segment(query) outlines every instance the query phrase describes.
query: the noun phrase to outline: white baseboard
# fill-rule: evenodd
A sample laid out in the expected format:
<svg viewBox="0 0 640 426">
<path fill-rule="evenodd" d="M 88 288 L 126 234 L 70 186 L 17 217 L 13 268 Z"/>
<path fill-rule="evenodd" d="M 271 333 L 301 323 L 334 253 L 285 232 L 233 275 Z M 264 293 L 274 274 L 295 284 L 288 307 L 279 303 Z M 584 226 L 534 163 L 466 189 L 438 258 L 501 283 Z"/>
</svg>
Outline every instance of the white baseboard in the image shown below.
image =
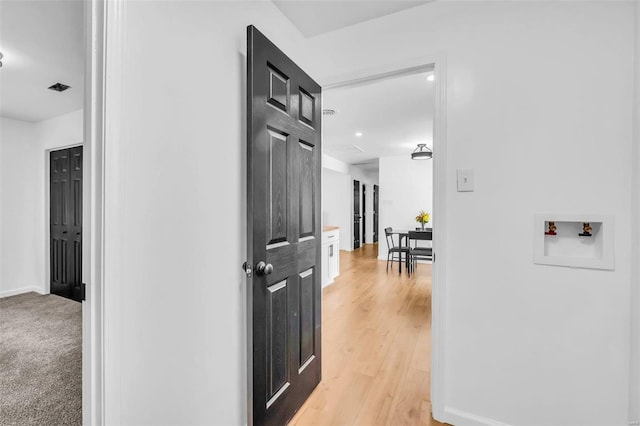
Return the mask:
<svg viewBox="0 0 640 426">
<path fill-rule="evenodd" d="M 511 426 L 511 425 L 492 419 L 483 417 L 473 414 L 450 408 L 445 408 L 445 415 L 444 422 L 457 426 Z"/>
<path fill-rule="evenodd" d="M 21 288 L 4 291 L 0 291 L 0 298 L 3 298 L 30 292 L 35 292 L 39 294 L 44 294 L 41 288 L 36 286 L 30 286 L 28 287 L 23 287 Z"/>
</svg>

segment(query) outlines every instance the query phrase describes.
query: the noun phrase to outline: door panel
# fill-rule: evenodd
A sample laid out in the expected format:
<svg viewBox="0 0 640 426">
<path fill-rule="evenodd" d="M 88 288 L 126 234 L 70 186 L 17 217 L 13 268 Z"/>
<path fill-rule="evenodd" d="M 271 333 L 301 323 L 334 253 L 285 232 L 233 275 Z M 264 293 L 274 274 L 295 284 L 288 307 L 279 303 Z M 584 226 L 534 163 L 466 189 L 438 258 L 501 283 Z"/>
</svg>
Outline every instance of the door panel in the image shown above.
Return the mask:
<svg viewBox="0 0 640 426">
<path fill-rule="evenodd" d="M 314 280 L 313 269 L 308 269 L 300 274 L 300 296 L 299 301 L 300 323 L 300 347 L 299 352 L 300 356 L 298 366 L 302 370 L 314 355 L 314 309 L 313 286 Z"/>
<path fill-rule="evenodd" d="M 290 86 L 289 79 L 272 65 L 268 63 L 269 77 L 270 82 L 269 91 L 269 97 L 267 101 L 269 104 L 287 113 L 289 112 L 290 100 Z"/>
<path fill-rule="evenodd" d="M 288 329 L 287 306 L 288 294 L 287 279 L 268 287 L 267 332 L 267 382 L 269 386 L 267 397 L 267 407 L 274 403 L 279 395 L 280 390 L 289 383 Z"/>
<path fill-rule="evenodd" d="M 315 98 L 304 89 L 301 87 L 299 87 L 299 91 L 300 95 L 299 98 L 300 102 L 299 111 L 299 119 L 304 123 L 314 128 L 315 104 Z"/>
<path fill-rule="evenodd" d="M 278 133 L 269 128 L 269 158 L 268 173 L 267 177 L 269 182 L 269 203 L 270 207 L 268 210 L 270 219 L 269 236 L 268 244 L 271 245 L 287 241 L 287 227 L 288 223 L 287 200 L 287 192 L 288 188 L 287 177 L 287 138 L 286 134 Z"/>
<path fill-rule="evenodd" d="M 314 180 L 314 151 L 313 147 L 302 141 L 299 144 L 300 176 L 299 199 L 299 207 L 300 239 L 312 237 L 315 227 L 315 215 L 313 201 L 315 193 Z"/>
<path fill-rule="evenodd" d="M 50 289 L 51 293 L 79 301 L 82 299 L 81 288 L 82 270 L 82 147 L 73 148 L 50 152 Z"/>
<path fill-rule="evenodd" d="M 320 153 L 321 88 L 254 27 L 248 29 L 247 128 L 247 195 L 248 263 L 254 270 L 248 281 L 249 342 L 250 420 L 253 425 L 285 425 L 321 380 L 321 332 L 320 309 L 321 284 L 319 279 L 320 251 Z M 267 266 L 261 273 L 259 262 Z"/>
</svg>

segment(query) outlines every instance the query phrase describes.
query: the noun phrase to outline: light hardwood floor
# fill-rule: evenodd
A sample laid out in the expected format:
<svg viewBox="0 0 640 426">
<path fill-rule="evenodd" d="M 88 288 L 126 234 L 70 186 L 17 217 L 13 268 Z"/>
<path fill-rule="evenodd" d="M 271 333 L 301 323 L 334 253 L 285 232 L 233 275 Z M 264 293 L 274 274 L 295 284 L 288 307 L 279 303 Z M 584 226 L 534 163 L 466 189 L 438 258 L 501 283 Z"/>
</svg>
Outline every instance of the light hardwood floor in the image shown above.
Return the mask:
<svg viewBox="0 0 640 426">
<path fill-rule="evenodd" d="M 431 277 L 431 265 L 419 263 L 416 274 L 409 278 L 404 270 L 402 275 L 398 275 L 397 262 L 387 274 L 385 268 L 386 262 L 377 260 L 377 245 L 367 245 L 352 253 L 340 251 L 340 275 L 334 284 L 324 289 L 322 330 L 323 380 L 289 424 L 297 426 L 316 425 L 427 425 L 444 425 L 432 419 L 430 401 Z"/>
</svg>

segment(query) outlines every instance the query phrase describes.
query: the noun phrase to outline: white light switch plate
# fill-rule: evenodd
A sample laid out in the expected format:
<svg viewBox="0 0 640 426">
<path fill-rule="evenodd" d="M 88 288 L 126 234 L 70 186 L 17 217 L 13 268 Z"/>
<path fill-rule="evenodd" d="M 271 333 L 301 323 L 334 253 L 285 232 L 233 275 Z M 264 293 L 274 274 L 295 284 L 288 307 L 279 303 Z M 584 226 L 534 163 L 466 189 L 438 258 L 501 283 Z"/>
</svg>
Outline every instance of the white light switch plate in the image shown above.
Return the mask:
<svg viewBox="0 0 640 426">
<path fill-rule="evenodd" d="M 457 169 L 457 188 L 458 192 L 474 192 L 475 181 L 474 174 L 474 169 Z"/>
</svg>

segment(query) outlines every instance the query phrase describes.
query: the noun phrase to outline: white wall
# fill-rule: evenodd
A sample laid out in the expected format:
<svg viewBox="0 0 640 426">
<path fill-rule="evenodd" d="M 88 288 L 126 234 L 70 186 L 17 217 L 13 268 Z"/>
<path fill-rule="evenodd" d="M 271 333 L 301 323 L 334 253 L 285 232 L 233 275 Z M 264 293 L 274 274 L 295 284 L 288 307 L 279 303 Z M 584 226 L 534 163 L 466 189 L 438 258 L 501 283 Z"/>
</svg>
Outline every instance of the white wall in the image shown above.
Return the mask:
<svg viewBox="0 0 640 426">
<path fill-rule="evenodd" d="M 53 150 L 71 145 L 81 144 L 83 141 L 83 110 L 79 110 L 69 113 L 46 120 L 38 122 L 36 128 L 39 143 L 42 150 Z"/>
<path fill-rule="evenodd" d="M 106 422 L 112 424 L 242 424 L 246 421 L 244 279 L 240 267 L 245 254 L 244 203 L 244 24 L 254 23 L 314 77 L 322 79 L 444 51 L 448 60 L 447 98 L 448 189 L 447 252 L 442 254 L 449 279 L 447 291 L 446 414 L 460 424 L 472 424 L 471 416 L 521 425 L 627 425 L 629 385 L 630 179 L 633 29 L 632 4 L 620 2 L 525 3 L 521 2 L 446 2 L 429 4 L 304 41 L 271 3 L 125 2 L 123 87 L 109 85 L 107 96 L 123 93 L 121 132 L 106 137 L 115 159 L 105 173 L 114 198 L 109 200 L 105 313 Z M 616 216 L 616 270 L 611 272 L 567 269 L 533 265 L 531 223 L 534 211 L 608 211 Z M 455 193 L 455 168 L 476 168 L 476 193 Z"/>
<path fill-rule="evenodd" d="M 350 175 L 338 172 L 327 168 L 322 168 L 322 211 L 323 225 L 336 226 L 340 227 L 340 250 L 352 251 L 352 242 L 351 203 L 353 194 L 352 189 L 352 183 Z"/>
<path fill-rule="evenodd" d="M 446 253 L 440 253 L 447 274 L 445 403 L 448 418 L 460 424 L 473 424 L 472 416 L 515 425 L 627 425 L 629 393 L 630 201 L 634 14 L 631 2 L 453 2 L 429 4 L 310 39 L 310 51 L 324 53 L 313 67 L 330 80 L 355 71 L 379 68 L 442 52 L 447 59 L 447 197 Z M 609 272 L 533 265 L 532 214 L 543 211 L 612 213 L 616 219 L 615 238 L 616 270 Z M 476 168 L 476 192 L 456 193 L 454 172 L 459 168 Z"/>
<path fill-rule="evenodd" d="M 121 132 L 108 134 L 106 142 L 111 168 L 105 170 L 110 209 L 107 213 L 105 304 L 105 424 L 168 425 L 241 425 L 246 423 L 246 349 L 245 276 L 240 266 L 246 257 L 246 166 L 245 129 L 246 25 L 253 24 L 305 69 L 305 50 L 298 32 L 271 2 L 165 2 L 123 2 L 122 86 L 108 85 L 106 98 L 122 92 Z"/>
<path fill-rule="evenodd" d="M 28 291 L 36 291 L 43 292 L 41 269 L 42 269 L 42 246 L 39 236 L 41 228 L 40 214 L 41 200 L 37 196 L 40 183 L 38 179 L 41 164 L 38 160 L 38 148 L 35 124 L 2 117 L 0 121 L 0 273 L 0 298 Z"/>
<path fill-rule="evenodd" d="M 341 173 L 345 174 L 349 174 L 351 166 L 347 163 L 330 156 L 326 154 L 322 154 L 322 164 L 323 168 L 325 168 Z"/>
<path fill-rule="evenodd" d="M 30 291 L 49 293 L 48 266 L 48 181 L 49 159 L 48 150 L 82 143 L 82 110 L 70 113 L 37 123 L 30 123 L 12 119 L 2 118 L 1 157 L 2 178 L 0 184 L 2 195 L 2 212 L 1 219 L 2 235 L 0 297 Z"/>
<path fill-rule="evenodd" d="M 380 157 L 380 200 L 379 233 L 380 237 L 379 250 L 379 259 L 387 260 L 388 249 L 385 237 L 384 229 L 388 227 L 399 229 L 412 230 L 421 225 L 414 221 L 420 210 L 433 214 L 433 162 L 429 160 L 423 160 L 419 161 L 410 159 L 410 153 L 404 156 L 388 157 Z M 426 227 L 432 227 L 433 216 L 431 221 Z M 397 234 L 393 240 L 398 243 Z"/>
</svg>

